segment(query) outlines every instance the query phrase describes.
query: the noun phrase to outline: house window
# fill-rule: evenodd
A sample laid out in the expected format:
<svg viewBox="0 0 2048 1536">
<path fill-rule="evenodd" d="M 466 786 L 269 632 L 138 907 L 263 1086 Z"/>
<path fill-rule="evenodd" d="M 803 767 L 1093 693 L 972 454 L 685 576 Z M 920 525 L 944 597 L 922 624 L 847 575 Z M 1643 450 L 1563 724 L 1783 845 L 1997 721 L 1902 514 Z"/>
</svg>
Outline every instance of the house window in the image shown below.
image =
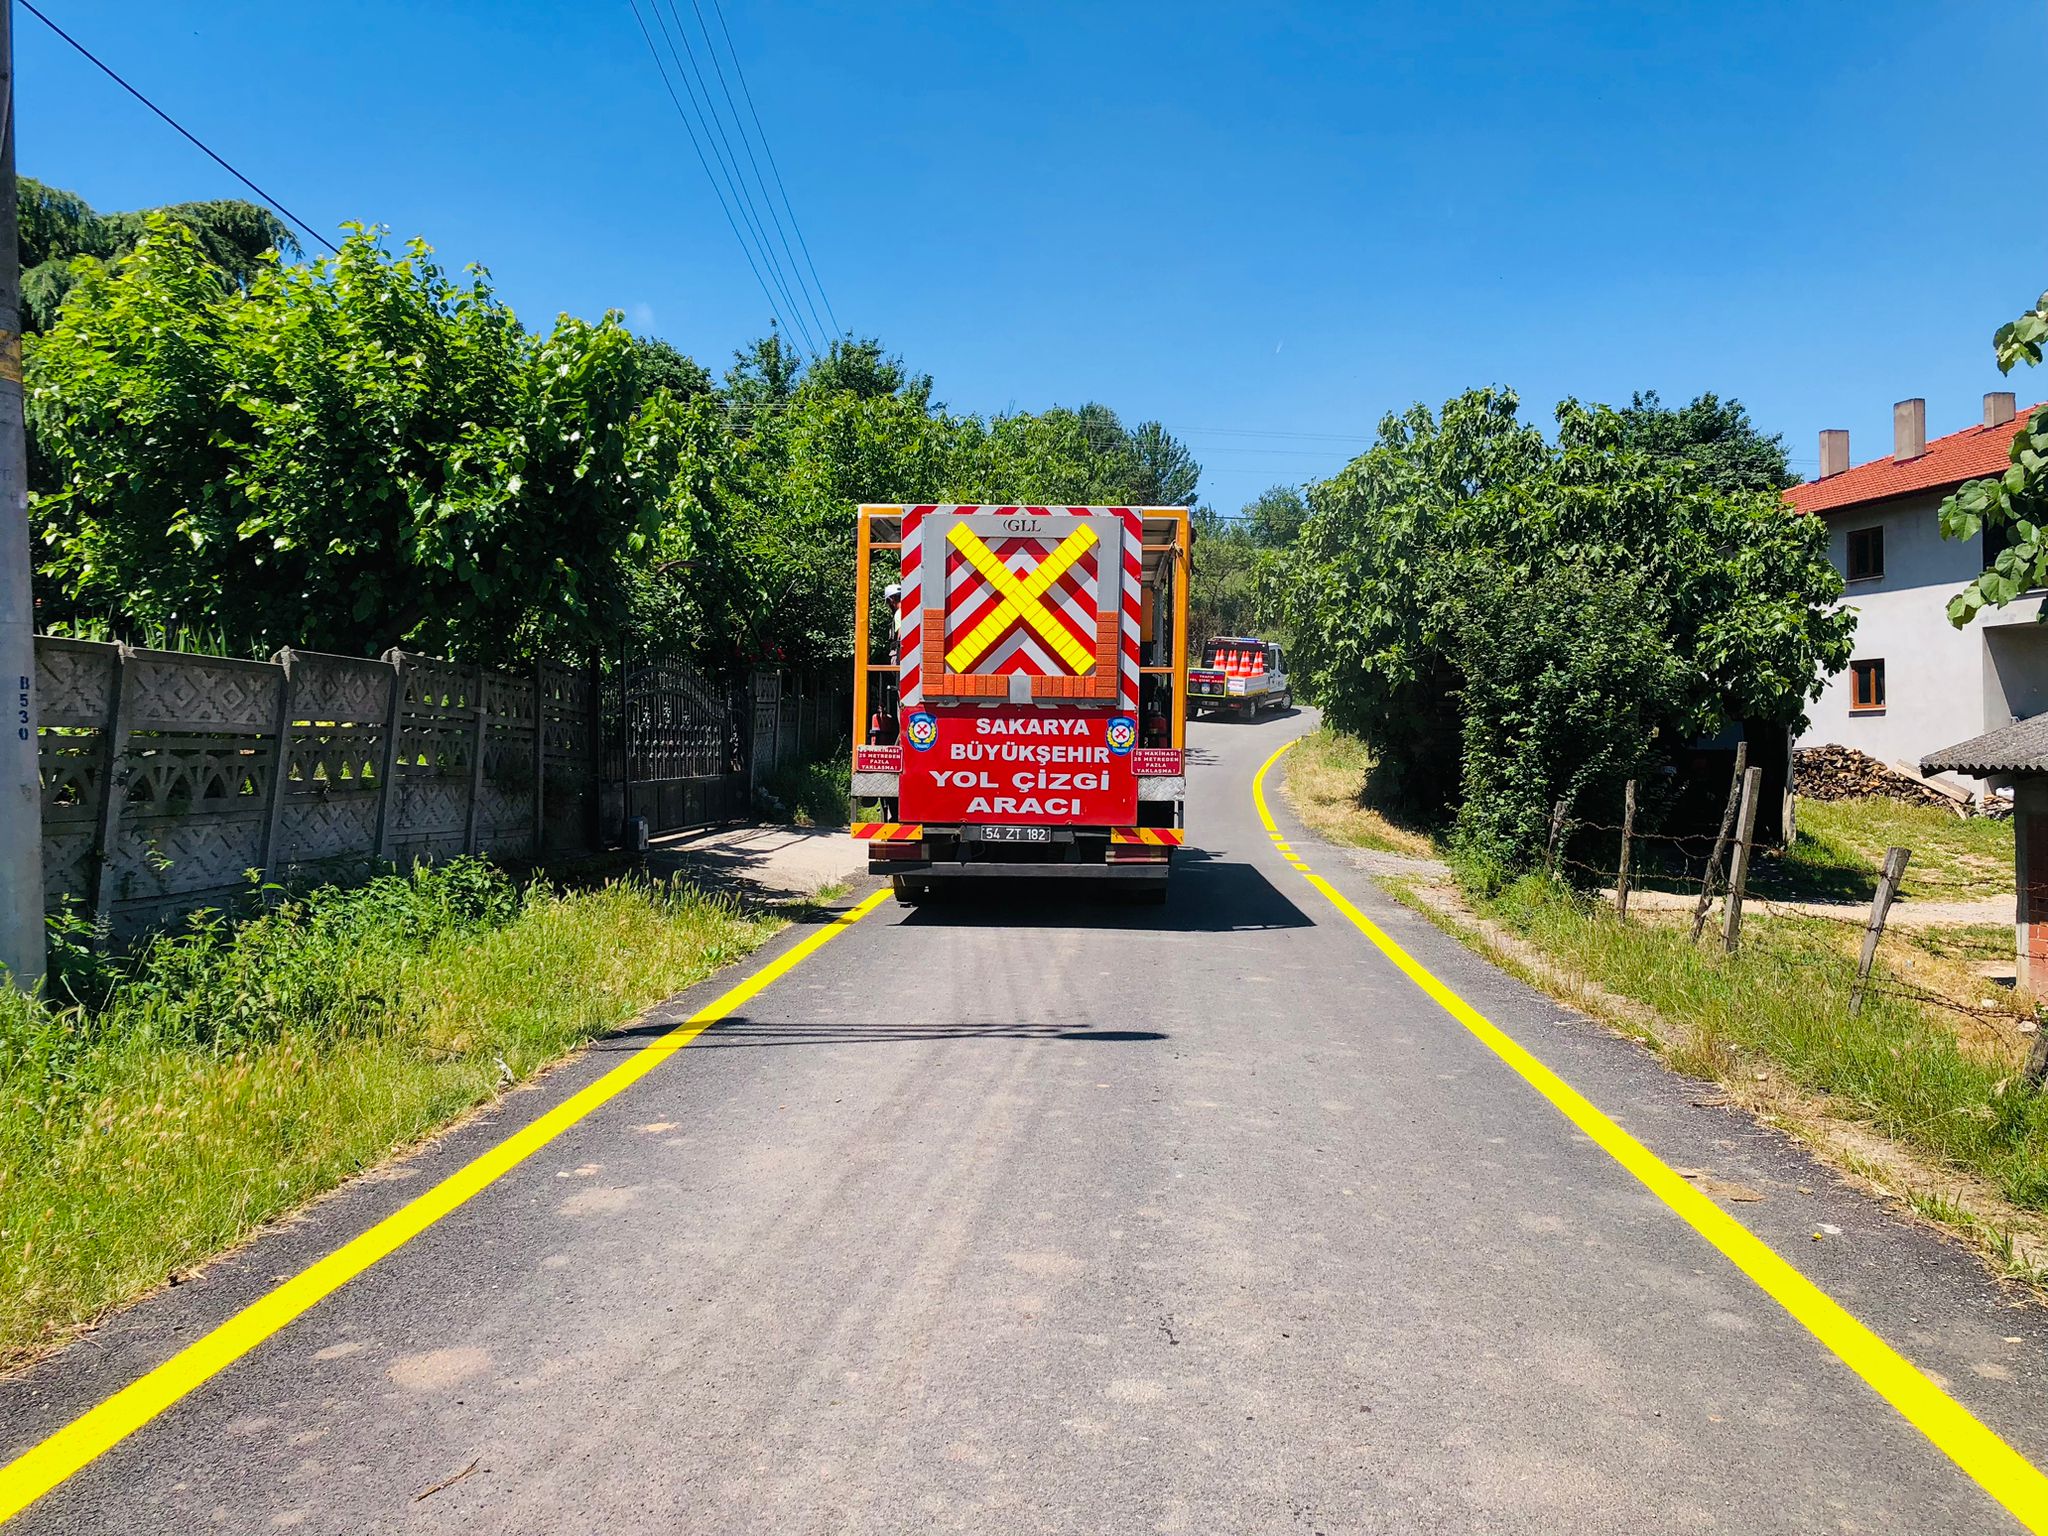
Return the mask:
<svg viewBox="0 0 2048 1536">
<path fill-rule="evenodd" d="M 1847 536 L 1847 579 L 1853 581 L 1880 578 L 1884 573 L 1884 528 L 1880 526 L 1865 529 L 1851 530 Z"/>
<path fill-rule="evenodd" d="M 1852 711 L 1883 711 L 1886 703 L 1885 662 L 1881 659 L 1855 661 L 1851 662 L 1852 682 Z"/>
</svg>

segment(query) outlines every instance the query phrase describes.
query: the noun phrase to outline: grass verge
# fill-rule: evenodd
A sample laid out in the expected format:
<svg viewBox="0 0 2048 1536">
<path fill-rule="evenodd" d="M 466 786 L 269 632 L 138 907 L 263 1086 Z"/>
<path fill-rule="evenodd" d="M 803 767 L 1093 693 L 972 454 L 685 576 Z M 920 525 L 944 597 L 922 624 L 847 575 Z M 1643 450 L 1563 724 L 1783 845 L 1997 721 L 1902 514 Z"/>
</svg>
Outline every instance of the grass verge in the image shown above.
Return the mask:
<svg viewBox="0 0 2048 1536">
<path fill-rule="evenodd" d="M 1745 923 L 1743 948 L 1731 957 L 1712 938 L 1694 947 L 1686 911 L 1644 910 L 1623 924 L 1607 905 L 1551 881 L 1528 876 L 1490 894 L 1476 878 L 1460 890 L 1437 877 L 1382 877 L 1385 889 L 1530 983 L 1660 1051 L 1677 1071 L 1719 1082 L 1726 1100 L 1796 1133 L 1839 1166 L 1976 1246 L 2001 1272 L 2048 1290 L 2048 1096 L 2028 1093 L 2017 1074 L 2029 1040 L 2018 1028 L 2034 1002 L 1985 975 L 2011 953 L 2011 929 L 2001 924 L 1956 923 L 1887 932 L 1873 993 L 1856 1019 L 1847 1013 L 1862 922 L 1754 910 Z M 2011 891 L 2012 828 L 2006 823 L 1958 820 L 1950 810 L 1875 800 L 1800 804 L 1800 836 L 1784 857 L 1759 862 L 1757 884 L 1776 896 L 1868 897 L 1884 848 L 1913 847 L 1907 898 L 1951 901 Z M 1286 796 L 1310 828 L 1334 843 L 1407 852 L 1369 805 L 1370 754 L 1363 743 L 1320 730 L 1289 758 Z"/>
<path fill-rule="evenodd" d="M 60 1008 L 0 991 L 0 1369 L 15 1367 L 63 1342 L 103 1312 L 189 1270 L 274 1219 L 759 945 L 778 925 L 688 889 L 625 880 L 574 893 L 515 888 L 485 865 L 465 860 L 347 891 L 319 890 L 238 926 L 209 919 L 154 945 L 120 976 L 92 978 L 86 1003 Z"/>
<path fill-rule="evenodd" d="M 1283 790 L 1294 811 L 1313 832 L 1333 843 L 1423 858 L 1435 857 L 1438 851 L 1432 838 L 1420 828 L 1397 822 L 1371 804 L 1368 787 L 1372 761 L 1370 750 L 1361 739 L 1321 726 L 1289 754 Z"/>
<path fill-rule="evenodd" d="M 1533 875 L 1486 899 L 1412 881 L 1383 881 L 1390 892 L 1533 984 L 1655 1048 L 1681 1073 L 1720 1082 L 1732 1101 L 1801 1135 L 1840 1166 L 1976 1245 L 2002 1272 L 2042 1288 L 2048 1280 L 2048 1096 L 2027 1092 L 2016 1078 L 2023 1038 L 1991 1029 L 1960 1036 L 1944 1013 L 1880 991 L 1853 1020 L 1846 1009 L 1855 966 L 1837 923 L 1776 917 L 1745 924 L 1743 948 L 1731 957 L 1711 941 L 1692 946 L 1685 925 L 1619 921 L 1609 909 Z"/>
</svg>

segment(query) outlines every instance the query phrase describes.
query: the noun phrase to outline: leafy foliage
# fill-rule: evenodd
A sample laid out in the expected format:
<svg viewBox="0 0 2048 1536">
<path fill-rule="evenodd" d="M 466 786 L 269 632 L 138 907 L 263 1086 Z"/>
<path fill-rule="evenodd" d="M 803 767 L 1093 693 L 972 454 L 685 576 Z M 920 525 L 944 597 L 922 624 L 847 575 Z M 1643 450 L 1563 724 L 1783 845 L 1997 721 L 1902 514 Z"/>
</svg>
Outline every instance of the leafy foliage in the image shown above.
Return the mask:
<svg viewBox="0 0 2048 1536">
<path fill-rule="evenodd" d="M 1278 549 L 1292 544 L 1299 535 L 1308 513 L 1307 503 L 1300 490 L 1293 486 L 1275 485 L 1262 492 L 1243 508 L 1240 518 L 1253 542 L 1263 548 Z"/>
<path fill-rule="evenodd" d="M 705 658 L 723 666 L 754 661 L 835 662 L 851 657 L 855 510 L 863 502 L 1017 501 L 1051 503 L 1169 504 L 1168 496 L 1190 494 L 1199 469 L 1183 446 L 1155 422 L 1127 430 L 1113 411 L 1099 404 L 990 418 L 954 415 L 932 399 L 933 383 L 871 339 L 842 339 L 808 366 L 773 333 L 735 355 L 721 399 L 703 404 L 655 477 L 668 483 L 652 560 L 636 591 L 634 628 L 642 636 L 702 635 Z"/>
<path fill-rule="evenodd" d="M 1541 436 L 1517 420 L 1518 400 L 1512 391 L 1467 391 L 1434 414 L 1420 404 L 1380 422 L 1376 444 L 1330 480 L 1308 486 L 1309 512 L 1285 583 L 1284 610 L 1294 639 L 1293 670 L 1302 690 L 1319 701 L 1332 726 L 1370 741 L 1378 763 L 1378 791 L 1393 805 L 1436 811 L 1448 803 L 1456 780 L 1461 733 L 1456 706 L 1456 562 L 1470 505 L 1483 495 L 1539 470 L 1547 454 Z"/>
<path fill-rule="evenodd" d="M 1295 665 L 1336 726 L 1371 741 L 1379 767 L 1378 791 L 1393 805 L 1439 813 L 1456 808 L 1462 836 L 1509 867 L 1530 857 L 1554 799 L 1663 767 L 1680 745 L 1730 719 L 1797 723 L 1826 676 L 1846 665 L 1854 616 L 1834 610 L 1841 591 L 1819 525 L 1786 515 L 1774 493 L 1720 491 L 1692 459 L 1657 460 L 1630 445 L 1630 428 L 1618 411 L 1563 402 L 1555 448 L 1519 420 L 1511 391 L 1480 390 L 1382 422 L 1378 443 L 1330 481 L 1309 487 L 1310 515 L 1285 575 L 1285 602 L 1296 645 Z"/>
<path fill-rule="evenodd" d="M 2035 411 L 2015 434 L 2009 451 L 2010 465 L 2001 475 L 1967 482 L 1944 500 L 1939 511 L 1942 534 L 1947 539 L 1972 540 L 1982 533 L 1997 553 L 1985 570 L 1949 602 L 1947 612 L 1953 626 L 1964 627 L 1985 607 L 2000 607 L 2048 583 L 2048 487 L 2048 406 Z M 2009 373 L 2016 364 L 2039 365 L 2048 335 L 2048 293 L 2043 294 L 2032 309 L 1999 328 L 1993 339 L 2000 372 Z"/>
<path fill-rule="evenodd" d="M 456 283 L 417 241 L 398 254 L 358 228 L 335 257 L 296 267 L 266 261 L 245 290 L 228 281 L 185 227 L 157 217 L 149 235 L 116 269 L 83 265 L 57 325 L 28 350 L 28 413 L 40 449 L 61 480 L 34 508 L 56 617 L 111 611 L 142 622 L 206 624 L 253 648 L 292 642 L 357 652 L 400 643 L 427 649 L 511 652 L 584 641 L 622 615 L 626 556 L 654 527 L 647 467 L 659 457 L 641 416 L 649 394 L 644 351 L 613 314 L 594 325 L 563 316 L 547 336 L 527 334 L 478 272 Z"/>
<path fill-rule="evenodd" d="M 1457 667 L 1464 683 L 1458 840 L 1468 856 L 1510 868 L 1546 843 L 1548 809 L 1560 798 L 1576 804 L 1614 802 L 1621 783 L 1643 767 L 1646 746 L 1690 714 L 1683 659 L 1672 639 L 1660 595 L 1640 573 L 1608 573 L 1571 562 L 1535 572 L 1526 586 L 1518 573 L 1494 571 L 1481 578 L 1466 601 L 1457 630 Z"/>
<path fill-rule="evenodd" d="M 1705 392 L 1683 407 L 1666 407 L 1655 390 L 1634 394 L 1630 404 L 1616 411 L 1625 448 L 1641 452 L 1658 465 L 1686 461 L 1696 465 L 1705 484 L 1722 492 L 1780 491 L 1795 483 L 1779 433 L 1765 436 L 1753 425 L 1742 403 Z"/>
<path fill-rule="evenodd" d="M 1274 485 L 1247 504 L 1236 518 L 1226 519 L 1207 506 L 1196 507 L 1191 519 L 1194 542 L 1189 621 L 1191 647 L 1198 647 L 1215 636 L 1266 633 L 1273 618 L 1271 593 L 1282 550 L 1296 538 L 1307 508 L 1298 489 Z"/>
<path fill-rule="evenodd" d="M 774 331 L 737 355 L 721 386 L 669 344 L 629 333 L 615 313 L 594 324 L 562 316 L 545 335 L 527 332 L 478 270 L 455 280 L 418 241 L 399 251 L 357 229 L 336 258 L 296 267 L 265 258 L 244 281 L 220 265 L 192 229 L 164 215 L 118 263 L 82 262 L 56 325 L 29 347 L 29 412 L 44 489 L 35 502 L 44 621 L 75 630 L 120 625 L 204 630 L 238 652 L 291 644 L 358 653 L 400 644 L 452 655 L 617 652 L 622 642 L 727 667 L 764 660 L 837 661 L 851 654 L 854 510 L 859 501 L 1003 500 L 1147 503 L 1190 498 L 1200 466 L 1157 422 L 1127 430 L 1105 405 L 987 418 L 954 415 L 932 400 L 932 383 L 872 340 L 842 340 L 808 366 Z M 54 230 L 78 212 L 54 197 L 39 216 Z"/>
<path fill-rule="evenodd" d="M 181 203 L 154 210 L 99 215 L 77 194 L 25 177 L 17 177 L 17 204 L 24 328 L 33 333 L 53 325 L 63 299 L 76 279 L 71 262 L 82 256 L 107 261 L 131 251 L 146 237 L 152 216 L 160 216 L 190 231 L 205 257 L 240 286 L 252 282 L 268 253 L 280 251 L 297 257 L 301 248 L 289 227 L 261 205 L 230 199 Z"/>
</svg>

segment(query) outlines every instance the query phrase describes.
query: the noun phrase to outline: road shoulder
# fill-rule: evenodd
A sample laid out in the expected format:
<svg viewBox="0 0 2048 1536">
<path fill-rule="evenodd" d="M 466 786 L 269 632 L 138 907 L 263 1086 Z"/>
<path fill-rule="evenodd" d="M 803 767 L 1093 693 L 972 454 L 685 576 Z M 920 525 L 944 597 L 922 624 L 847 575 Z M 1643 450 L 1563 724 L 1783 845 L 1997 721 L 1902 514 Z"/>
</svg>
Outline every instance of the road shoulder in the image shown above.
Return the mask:
<svg viewBox="0 0 2048 1536">
<path fill-rule="evenodd" d="M 2038 1463 L 2048 1454 L 2048 1417 L 2040 1409 L 2040 1389 L 2048 1378 L 2048 1313 L 2017 1287 L 1994 1280 L 1961 1244 L 1898 1214 L 1782 1129 L 1762 1122 L 1714 1084 L 1675 1075 L 1650 1048 L 1510 974 L 1424 915 L 1398 902 L 1343 849 L 1310 832 L 1282 795 L 1268 796 L 1285 841 L 1312 860 L 1316 870 L 1415 959 L 1673 1168 L 1688 1171 L 1724 1211 L 1901 1352 L 2023 1455 Z M 1703 1242 L 1701 1264 L 1721 1262 Z M 1461 1028 L 1445 1015 L 1445 1031 Z"/>
<path fill-rule="evenodd" d="M 119 1309 L 79 1340 L 0 1381 L 0 1466 L 11 1461 L 240 1313 L 286 1281 L 373 1228 L 449 1176 L 561 1107 L 652 1041 L 683 1023 L 745 977 L 763 975 L 856 906 L 864 891 L 851 898 L 794 909 L 790 925 L 751 953 L 662 1002 L 486 1105 L 310 1202 L 188 1275 Z"/>
</svg>

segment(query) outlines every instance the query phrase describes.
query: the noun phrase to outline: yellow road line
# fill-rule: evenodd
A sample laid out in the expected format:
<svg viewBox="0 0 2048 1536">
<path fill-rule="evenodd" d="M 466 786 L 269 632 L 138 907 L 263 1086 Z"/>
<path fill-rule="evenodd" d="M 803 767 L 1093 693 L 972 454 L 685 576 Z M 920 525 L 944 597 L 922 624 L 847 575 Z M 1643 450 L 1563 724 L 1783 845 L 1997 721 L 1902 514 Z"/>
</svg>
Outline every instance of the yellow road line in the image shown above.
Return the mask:
<svg viewBox="0 0 2048 1536">
<path fill-rule="evenodd" d="M 306 1312 L 311 1307 L 455 1209 L 632 1085 L 876 908 L 889 896 L 886 890 L 875 893 L 631 1055 L 592 1083 L 441 1181 L 436 1186 L 254 1302 L 175 1355 L 0 1468 L 0 1522 L 10 1518 Z"/>
<path fill-rule="evenodd" d="M 1399 970 L 1750 1279 L 2030 1531 L 2048 1534 L 2048 1478 L 1895 1350 L 1761 1240 L 1621 1128 L 1536 1057 L 1465 1002 L 1323 878 L 1295 859 L 1309 882 Z M 1297 741 L 1289 741 L 1269 756 L 1255 775 L 1252 794 L 1263 826 L 1276 839 L 1280 834 L 1263 790 L 1267 772 Z"/>
</svg>

